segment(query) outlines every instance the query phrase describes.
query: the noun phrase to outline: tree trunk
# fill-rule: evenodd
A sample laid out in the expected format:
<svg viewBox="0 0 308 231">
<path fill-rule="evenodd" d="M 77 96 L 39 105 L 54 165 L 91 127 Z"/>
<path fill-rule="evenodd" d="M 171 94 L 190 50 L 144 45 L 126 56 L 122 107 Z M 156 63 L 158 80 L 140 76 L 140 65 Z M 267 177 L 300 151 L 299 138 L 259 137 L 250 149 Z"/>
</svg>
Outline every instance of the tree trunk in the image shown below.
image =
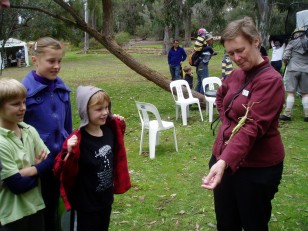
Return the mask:
<svg viewBox="0 0 308 231">
<path fill-rule="evenodd" d="M 180 36 L 178 35 L 180 34 L 179 31 L 179 25 L 178 21 L 175 25 L 174 38 L 175 39 L 179 40 Z"/>
<path fill-rule="evenodd" d="M 268 31 L 269 31 L 269 27 L 270 15 L 272 7 L 272 0 L 257 0 L 256 3 L 258 8 L 259 14 L 258 26 L 258 30 L 260 34 L 261 38 L 262 45 L 267 48 L 269 47 L 268 36 L 269 36 Z"/>
<path fill-rule="evenodd" d="M 191 46 L 191 11 L 190 7 L 186 3 L 183 8 L 183 19 L 185 35 L 183 46 L 186 47 L 190 48 Z"/>
<path fill-rule="evenodd" d="M 93 28 L 97 29 L 96 20 L 97 22 L 96 18 L 96 14 L 94 9 L 92 9 L 91 12 L 91 24 Z"/>
<path fill-rule="evenodd" d="M 88 52 L 89 48 L 89 36 L 87 32 L 84 32 L 84 54 L 86 54 Z M 88 3 L 86 0 L 84 4 L 85 18 L 85 23 L 89 25 L 89 14 Z"/>
<path fill-rule="evenodd" d="M 169 50 L 170 50 L 171 46 L 170 35 L 170 27 L 166 25 L 164 31 L 164 37 L 163 42 L 162 53 L 163 55 L 167 55 Z"/>
<path fill-rule="evenodd" d="M 114 36 L 113 29 L 112 10 L 113 12 L 112 5 L 112 0 L 102 0 L 103 8 L 103 30 L 102 30 L 104 34 L 111 38 L 115 37 Z"/>
</svg>

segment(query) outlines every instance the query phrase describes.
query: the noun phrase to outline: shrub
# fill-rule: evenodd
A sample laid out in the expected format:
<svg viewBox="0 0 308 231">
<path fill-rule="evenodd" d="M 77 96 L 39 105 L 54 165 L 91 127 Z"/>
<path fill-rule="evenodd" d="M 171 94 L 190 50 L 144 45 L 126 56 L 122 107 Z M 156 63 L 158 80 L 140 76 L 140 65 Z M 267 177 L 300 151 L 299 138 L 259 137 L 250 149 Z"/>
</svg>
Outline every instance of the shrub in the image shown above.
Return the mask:
<svg viewBox="0 0 308 231">
<path fill-rule="evenodd" d="M 104 48 L 105 47 L 94 38 L 90 38 L 89 41 L 89 50 L 95 50 Z M 79 48 L 83 50 L 84 48 L 84 42 L 83 40 L 80 44 L 79 42 Z"/>
<path fill-rule="evenodd" d="M 121 46 L 124 44 L 129 42 L 130 38 L 130 34 L 126 32 L 120 32 L 116 34 L 115 39 L 117 43 Z"/>
</svg>

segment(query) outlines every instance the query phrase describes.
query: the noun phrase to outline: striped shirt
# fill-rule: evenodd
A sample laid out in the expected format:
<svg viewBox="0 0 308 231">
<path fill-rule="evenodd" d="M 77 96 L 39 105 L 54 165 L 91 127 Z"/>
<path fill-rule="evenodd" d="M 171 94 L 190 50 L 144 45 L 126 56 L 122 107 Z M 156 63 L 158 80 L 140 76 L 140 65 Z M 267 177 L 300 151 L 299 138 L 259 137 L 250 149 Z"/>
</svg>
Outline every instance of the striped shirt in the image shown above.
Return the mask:
<svg viewBox="0 0 308 231">
<path fill-rule="evenodd" d="M 229 74 L 233 71 L 233 67 L 232 62 L 228 54 L 226 54 L 223 59 L 222 62 L 222 76 L 225 80 L 227 78 Z"/>
<path fill-rule="evenodd" d="M 203 47 L 203 45 L 204 47 L 207 43 L 205 39 L 205 36 L 198 36 L 196 42 L 195 40 L 194 49 L 196 51 L 201 51 Z"/>
</svg>

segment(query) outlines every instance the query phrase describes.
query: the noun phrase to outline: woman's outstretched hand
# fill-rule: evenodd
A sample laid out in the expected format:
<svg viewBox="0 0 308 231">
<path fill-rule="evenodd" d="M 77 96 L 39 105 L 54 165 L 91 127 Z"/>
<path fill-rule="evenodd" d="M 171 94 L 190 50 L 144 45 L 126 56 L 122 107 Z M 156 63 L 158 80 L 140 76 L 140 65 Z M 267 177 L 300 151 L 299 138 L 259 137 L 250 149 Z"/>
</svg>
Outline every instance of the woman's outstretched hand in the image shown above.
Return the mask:
<svg viewBox="0 0 308 231">
<path fill-rule="evenodd" d="M 214 190 L 219 183 L 220 183 L 225 170 L 227 166 L 227 163 L 223 160 L 218 160 L 211 168 L 209 173 L 208 175 L 203 177 L 202 179 L 202 183 L 201 187 L 202 187 L 209 190 Z"/>
</svg>

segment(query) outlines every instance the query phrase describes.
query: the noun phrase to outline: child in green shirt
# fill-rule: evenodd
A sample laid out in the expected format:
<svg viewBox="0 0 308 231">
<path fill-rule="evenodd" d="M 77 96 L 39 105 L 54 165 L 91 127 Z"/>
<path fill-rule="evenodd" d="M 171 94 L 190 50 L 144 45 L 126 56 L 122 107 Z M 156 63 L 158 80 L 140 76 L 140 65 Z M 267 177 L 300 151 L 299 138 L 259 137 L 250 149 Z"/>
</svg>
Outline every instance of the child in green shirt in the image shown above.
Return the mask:
<svg viewBox="0 0 308 231">
<path fill-rule="evenodd" d="M 52 164 L 47 156 L 49 151 L 44 144 L 36 130 L 31 126 L 23 122 L 24 115 L 26 110 L 25 102 L 27 92 L 23 85 L 15 79 L 0 79 L 0 159 L 2 163 L 1 179 L 4 182 L 0 188 L 0 227 L 7 231 L 44 231 L 43 215 L 42 211 L 45 207 L 40 188 L 40 184 L 38 176 L 44 174 L 45 170 L 51 168 Z"/>
</svg>

